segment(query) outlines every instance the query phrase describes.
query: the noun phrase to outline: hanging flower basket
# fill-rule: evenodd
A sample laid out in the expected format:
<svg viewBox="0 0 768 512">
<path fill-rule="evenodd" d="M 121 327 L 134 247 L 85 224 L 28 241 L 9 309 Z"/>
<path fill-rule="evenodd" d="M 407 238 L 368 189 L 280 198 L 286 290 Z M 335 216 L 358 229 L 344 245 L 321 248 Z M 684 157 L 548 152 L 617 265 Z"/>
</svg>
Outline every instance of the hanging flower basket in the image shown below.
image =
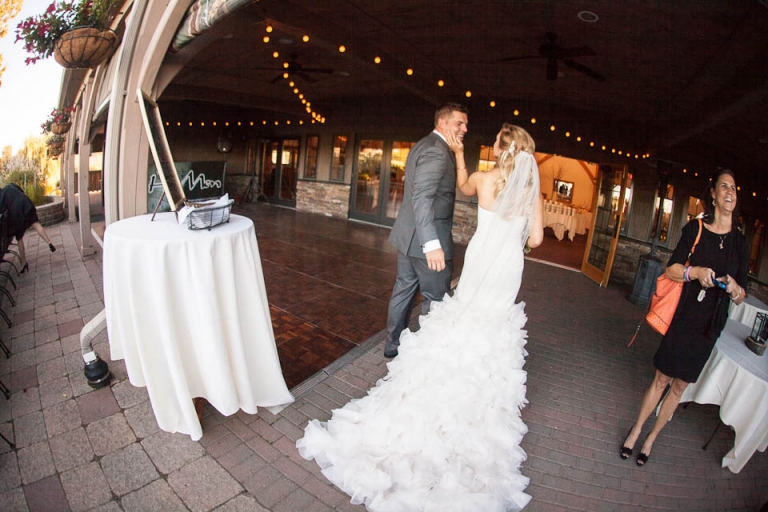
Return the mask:
<svg viewBox="0 0 768 512">
<path fill-rule="evenodd" d="M 63 144 L 60 146 L 49 146 L 48 149 L 48 156 L 53 158 L 57 157 L 61 155 L 63 151 Z"/>
<path fill-rule="evenodd" d="M 64 33 L 56 40 L 54 48 L 54 59 L 62 66 L 69 69 L 78 68 L 95 68 L 107 59 L 114 51 L 118 43 L 118 38 L 115 32 L 111 30 L 100 30 L 88 27 L 79 27 Z"/>
<path fill-rule="evenodd" d="M 52 135 L 45 141 L 49 149 L 58 147 L 59 148 L 63 148 L 66 138 L 62 135 Z"/>
<path fill-rule="evenodd" d="M 54 134 L 61 135 L 66 134 L 70 130 L 72 122 L 64 122 L 62 123 L 52 123 L 50 126 L 50 132 Z"/>
</svg>

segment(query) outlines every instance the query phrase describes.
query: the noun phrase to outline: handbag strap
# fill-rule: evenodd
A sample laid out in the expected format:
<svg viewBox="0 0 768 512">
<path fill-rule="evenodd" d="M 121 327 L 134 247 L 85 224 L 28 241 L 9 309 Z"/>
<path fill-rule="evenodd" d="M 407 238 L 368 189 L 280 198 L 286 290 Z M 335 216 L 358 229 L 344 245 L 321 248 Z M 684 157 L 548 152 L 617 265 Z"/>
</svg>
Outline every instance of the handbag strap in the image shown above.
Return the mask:
<svg viewBox="0 0 768 512">
<path fill-rule="evenodd" d="M 697 235 L 697 236 L 690 251 L 686 262 L 686 267 L 690 262 L 690 258 L 693 254 L 698 243 L 700 239 L 703 227 L 702 223 L 702 219 L 700 217 L 696 220 L 698 220 L 699 228 Z"/>
<path fill-rule="evenodd" d="M 688 256 L 688 260 L 686 262 L 686 267 L 690 262 L 690 257 L 694 252 L 697 245 L 700 239 L 703 227 L 702 223 L 702 219 L 699 217 L 698 219 L 699 229 L 695 240 L 692 246 Z M 630 347 L 634 342 L 638 334 L 642 324 L 643 320 L 641 319 L 637 326 L 634 334 L 627 347 Z M 650 302 L 648 308 L 650 311 Z"/>
</svg>

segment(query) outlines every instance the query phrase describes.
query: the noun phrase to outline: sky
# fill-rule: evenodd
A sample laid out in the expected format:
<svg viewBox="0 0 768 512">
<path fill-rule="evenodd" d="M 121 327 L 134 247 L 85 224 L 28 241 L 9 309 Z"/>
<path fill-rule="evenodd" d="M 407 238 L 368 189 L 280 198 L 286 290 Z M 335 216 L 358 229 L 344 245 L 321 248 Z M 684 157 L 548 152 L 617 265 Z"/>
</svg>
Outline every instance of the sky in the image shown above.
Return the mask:
<svg viewBox="0 0 768 512">
<path fill-rule="evenodd" d="M 20 43 L 14 43 L 16 37 L 15 32 L 16 25 L 26 17 L 42 13 L 53 0 L 24 0 L 21 13 L 9 23 L 7 36 L 0 38 L 0 50 L 6 70 L 2 76 L 0 88 L 0 151 L 10 144 L 14 154 L 23 147 L 24 140 L 31 135 L 41 135 L 40 125 L 46 120 L 48 114 L 57 106 L 63 69 L 52 57 L 29 65 L 24 62 L 28 55 Z"/>
</svg>

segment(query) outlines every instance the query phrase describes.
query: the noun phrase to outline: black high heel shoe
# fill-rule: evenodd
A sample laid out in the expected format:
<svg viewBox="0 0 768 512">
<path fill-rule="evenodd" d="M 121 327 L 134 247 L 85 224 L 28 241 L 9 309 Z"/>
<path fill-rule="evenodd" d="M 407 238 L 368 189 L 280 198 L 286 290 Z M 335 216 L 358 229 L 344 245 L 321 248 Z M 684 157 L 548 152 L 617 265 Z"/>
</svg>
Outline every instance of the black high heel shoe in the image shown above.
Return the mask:
<svg viewBox="0 0 768 512">
<path fill-rule="evenodd" d="M 640 452 L 637 458 L 636 463 L 637 465 L 642 467 L 646 464 L 649 459 L 650 455 L 645 454 L 641 452 Z"/>
<path fill-rule="evenodd" d="M 624 460 L 625 460 L 632 456 L 633 450 L 632 448 L 628 448 L 623 444 L 625 443 L 627 438 L 631 435 L 633 428 L 634 427 L 631 427 L 628 432 L 623 443 L 622 444 L 620 448 L 620 457 Z"/>
<path fill-rule="evenodd" d="M 29 269 L 28 263 L 25 263 L 23 267 L 21 269 L 19 273 L 20 274 L 22 274 Z"/>
<path fill-rule="evenodd" d="M 56 247 L 51 243 L 49 244 L 49 248 L 52 253 L 56 251 Z"/>
</svg>

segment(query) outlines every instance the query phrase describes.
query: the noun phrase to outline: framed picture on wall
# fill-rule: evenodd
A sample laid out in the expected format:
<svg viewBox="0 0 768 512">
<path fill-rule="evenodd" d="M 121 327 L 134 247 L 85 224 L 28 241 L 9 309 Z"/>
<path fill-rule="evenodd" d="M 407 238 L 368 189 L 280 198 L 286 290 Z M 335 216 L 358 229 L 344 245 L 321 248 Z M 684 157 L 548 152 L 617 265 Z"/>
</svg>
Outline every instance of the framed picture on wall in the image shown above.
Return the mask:
<svg viewBox="0 0 768 512">
<path fill-rule="evenodd" d="M 555 179 L 554 182 L 553 192 L 553 196 L 557 201 L 571 203 L 573 198 L 573 182 L 564 181 Z"/>
</svg>

